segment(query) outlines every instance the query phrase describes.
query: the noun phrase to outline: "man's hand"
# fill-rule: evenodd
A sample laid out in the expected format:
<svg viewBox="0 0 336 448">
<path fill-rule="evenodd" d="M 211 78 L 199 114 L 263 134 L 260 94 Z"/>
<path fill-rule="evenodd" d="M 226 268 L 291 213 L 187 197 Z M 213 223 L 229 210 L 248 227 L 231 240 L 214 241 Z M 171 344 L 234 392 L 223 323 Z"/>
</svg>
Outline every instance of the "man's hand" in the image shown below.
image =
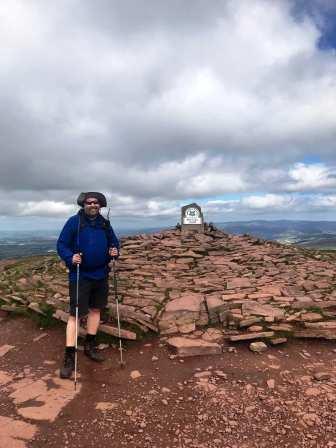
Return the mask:
<svg viewBox="0 0 336 448">
<path fill-rule="evenodd" d="M 81 264 L 82 260 L 81 254 L 77 253 L 79 254 L 74 254 L 72 258 L 72 263 L 76 265 L 79 264 Z"/>
<path fill-rule="evenodd" d="M 112 257 L 117 257 L 119 252 L 118 253 L 118 249 L 114 247 L 110 247 L 112 248 L 109 248 L 109 255 Z"/>
</svg>

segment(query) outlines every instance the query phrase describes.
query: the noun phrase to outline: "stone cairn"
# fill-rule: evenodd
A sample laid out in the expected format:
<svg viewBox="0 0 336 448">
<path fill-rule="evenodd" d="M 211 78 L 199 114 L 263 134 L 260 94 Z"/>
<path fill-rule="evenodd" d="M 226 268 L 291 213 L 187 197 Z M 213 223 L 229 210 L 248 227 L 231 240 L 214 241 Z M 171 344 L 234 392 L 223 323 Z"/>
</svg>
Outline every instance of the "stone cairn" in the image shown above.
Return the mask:
<svg viewBox="0 0 336 448">
<path fill-rule="evenodd" d="M 122 239 L 121 255 L 117 263 L 118 290 L 121 318 L 123 325 L 122 337 L 126 339 L 136 339 L 138 333 L 155 332 L 168 339 L 168 343 L 181 355 L 222 352 L 222 342 L 249 341 L 254 343 L 251 348 L 262 349 L 258 340 L 275 344 L 285 342 L 288 337 L 336 339 L 336 268 L 334 254 L 310 251 L 295 247 L 258 239 L 247 235 L 233 236 L 206 224 L 205 232 L 183 231 L 179 228 L 151 234 L 142 234 Z M 68 299 L 67 279 L 64 265 L 54 256 L 26 258 L 5 268 L 0 274 L 0 301 L 2 310 L 9 312 L 26 307 L 38 313 L 45 313 L 44 306 L 52 307 L 54 317 L 66 321 L 67 317 Z M 109 314 L 100 329 L 116 337 L 116 305 L 114 299 L 113 282 L 111 277 L 108 309 Z"/>
</svg>

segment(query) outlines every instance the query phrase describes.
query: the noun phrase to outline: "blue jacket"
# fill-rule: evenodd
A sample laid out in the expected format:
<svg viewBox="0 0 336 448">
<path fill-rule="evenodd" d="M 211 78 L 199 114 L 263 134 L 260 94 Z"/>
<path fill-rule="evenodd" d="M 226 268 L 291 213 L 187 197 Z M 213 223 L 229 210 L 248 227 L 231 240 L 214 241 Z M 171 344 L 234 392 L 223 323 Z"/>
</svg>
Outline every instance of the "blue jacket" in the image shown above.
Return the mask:
<svg viewBox="0 0 336 448">
<path fill-rule="evenodd" d="M 63 227 L 57 242 L 57 252 L 69 269 L 69 281 L 76 281 L 76 267 L 72 262 L 72 256 L 77 253 L 82 253 L 82 262 L 80 266 L 80 277 L 98 280 L 106 278 L 109 272 L 109 268 L 108 264 L 111 260 L 108 251 L 110 247 L 116 247 L 119 251 L 119 242 L 110 224 L 105 229 L 106 221 L 100 214 L 93 220 L 88 219 L 81 210 L 77 215 L 70 217 Z"/>
</svg>

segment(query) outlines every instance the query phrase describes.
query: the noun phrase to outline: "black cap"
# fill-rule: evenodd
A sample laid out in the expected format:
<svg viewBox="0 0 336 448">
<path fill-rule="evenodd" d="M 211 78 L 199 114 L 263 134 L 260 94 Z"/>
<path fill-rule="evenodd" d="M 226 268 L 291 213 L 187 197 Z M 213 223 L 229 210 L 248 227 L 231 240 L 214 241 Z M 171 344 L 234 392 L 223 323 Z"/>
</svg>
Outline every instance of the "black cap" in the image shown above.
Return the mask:
<svg viewBox="0 0 336 448">
<path fill-rule="evenodd" d="M 99 192 L 81 192 L 77 199 L 77 204 L 81 207 L 85 206 L 84 205 L 84 202 L 89 198 L 96 198 L 99 203 L 101 208 L 102 207 L 106 207 L 107 205 L 106 197 L 101 193 Z"/>
</svg>

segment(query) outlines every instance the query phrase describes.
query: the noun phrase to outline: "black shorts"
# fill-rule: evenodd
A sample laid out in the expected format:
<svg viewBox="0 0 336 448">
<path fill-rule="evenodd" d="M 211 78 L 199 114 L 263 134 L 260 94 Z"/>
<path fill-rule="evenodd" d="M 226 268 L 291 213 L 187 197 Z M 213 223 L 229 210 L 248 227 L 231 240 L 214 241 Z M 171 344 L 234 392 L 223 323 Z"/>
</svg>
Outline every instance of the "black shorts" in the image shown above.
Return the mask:
<svg viewBox="0 0 336 448">
<path fill-rule="evenodd" d="M 78 313 L 79 317 L 83 317 L 87 315 L 90 308 L 102 309 L 106 307 L 108 299 L 109 286 L 108 285 L 108 279 L 106 278 L 100 280 L 96 280 L 84 278 L 79 280 L 78 307 Z M 70 315 L 75 317 L 76 313 L 76 281 L 69 283 L 70 307 Z"/>
</svg>

